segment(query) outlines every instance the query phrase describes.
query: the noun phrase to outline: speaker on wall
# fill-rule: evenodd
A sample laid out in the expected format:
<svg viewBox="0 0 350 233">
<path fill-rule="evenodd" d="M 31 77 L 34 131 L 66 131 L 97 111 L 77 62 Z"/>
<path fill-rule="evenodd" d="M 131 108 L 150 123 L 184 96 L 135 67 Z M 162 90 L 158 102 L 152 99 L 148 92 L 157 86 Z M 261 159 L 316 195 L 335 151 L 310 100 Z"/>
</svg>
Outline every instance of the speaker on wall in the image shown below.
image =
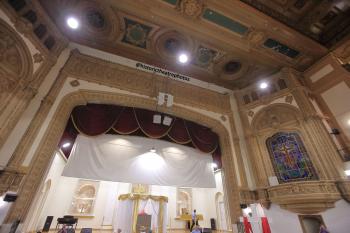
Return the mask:
<svg viewBox="0 0 350 233">
<path fill-rule="evenodd" d="M 211 218 L 210 220 L 211 226 L 211 230 L 216 230 L 216 222 L 214 218 Z"/>
<path fill-rule="evenodd" d="M 53 216 L 47 216 L 47 217 L 44 224 L 43 231 L 44 232 L 49 232 L 50 228 L 51 225 L 53 220 Z"/>
</svg>

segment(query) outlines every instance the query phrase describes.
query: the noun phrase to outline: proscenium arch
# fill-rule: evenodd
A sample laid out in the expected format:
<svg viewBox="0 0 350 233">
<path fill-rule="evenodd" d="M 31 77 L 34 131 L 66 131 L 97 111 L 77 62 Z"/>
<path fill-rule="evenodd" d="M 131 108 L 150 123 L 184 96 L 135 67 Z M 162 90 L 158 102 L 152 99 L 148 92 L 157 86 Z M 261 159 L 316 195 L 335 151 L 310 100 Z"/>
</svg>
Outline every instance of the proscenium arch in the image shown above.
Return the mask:
<svg viewBox="0 0 350 233">
<path fill-rule="evenodd" d="M 78 105 L 84 105 L 90 102 L 98 102 L 102 104 L 110 104 L 127 106 L 154 110 L 156 103 L 156 99 L 147 98 L 126 94 L 86 90 L 79 90 L 66 95 L 60 102 L 36 150 L 31 162 L 29 171 L 18 194 L 18 198 L 12 207 L 10 212 L 6 220 L 8 222 L 18 218 L 22 221 L 24 221 L 32 204 L 37 191 L 41 183 L 46 171 L 49 167 L 50 162 L 53 157 L 61 136 L 66 126 L 69 117 L 74 107 Z M 238 187 L 234 167 L 232 142 L 231 144 L 229 133 L 225 127 L 219 121 L 207 116 L 184 107 L 174 105 L 171 109 L 160 107 L 158 111 L 166 113 L 192 121 L 197 122 L 210 128 L 219 135 L 223 164 L 222 171 L 224 175 L 224 184 L 228 199 L 229 210 L 232 224 L 237 221 L 240 214 Z"/>
</svg>

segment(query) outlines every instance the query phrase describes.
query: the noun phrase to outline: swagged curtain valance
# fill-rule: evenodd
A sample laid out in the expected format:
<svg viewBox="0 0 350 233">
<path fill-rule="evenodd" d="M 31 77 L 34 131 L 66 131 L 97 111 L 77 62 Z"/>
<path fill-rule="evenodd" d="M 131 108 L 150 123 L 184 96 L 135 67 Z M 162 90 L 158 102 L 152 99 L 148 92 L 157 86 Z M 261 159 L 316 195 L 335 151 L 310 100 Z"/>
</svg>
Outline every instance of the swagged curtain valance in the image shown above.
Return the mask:
<svg viewBox="0 0 350 233">
<path fill-rule="evenodd" d="M 212 154 L 214 162 L 221 168 L 221 154 L 218 135 L 208 128 L 193 122 L 158 112 L 138 108 L 113 105 L 99 104 L 89 104 L 76 106 L 73 110 L 64 132 L 60 141 L 59 146 L 68 159 L 73 145 L 76 138 L 79 133 L 89 136 L 95 136 L 103 134 L 135 135 L 164 140 L 196 148 L 202 152 Z M 170 125 L 158 124 L 153 123 L 153 116 L 156 114 L 171 117 L 172 121 Z M 69 146 L 63 147 L 67 142 L 71 142 Z"/>
</svg>

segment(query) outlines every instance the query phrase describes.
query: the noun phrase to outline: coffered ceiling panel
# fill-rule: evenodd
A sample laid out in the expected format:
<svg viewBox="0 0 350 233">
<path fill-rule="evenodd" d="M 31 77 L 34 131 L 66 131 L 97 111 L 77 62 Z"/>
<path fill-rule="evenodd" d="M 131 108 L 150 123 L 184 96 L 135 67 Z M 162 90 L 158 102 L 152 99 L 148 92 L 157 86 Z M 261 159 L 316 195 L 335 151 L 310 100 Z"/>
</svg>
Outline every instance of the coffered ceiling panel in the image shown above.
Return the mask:
<svg viewBox="0 0 350 233">
<path fill-rule="evenodd" d="M 325 46 L 331 47 L 350 33 L 350 0 L 334 0 L 330 1 L 322 0 L 246 0 L 239 0 L 245 3 L 298 31 L 303 34 Z"/>
</svg>

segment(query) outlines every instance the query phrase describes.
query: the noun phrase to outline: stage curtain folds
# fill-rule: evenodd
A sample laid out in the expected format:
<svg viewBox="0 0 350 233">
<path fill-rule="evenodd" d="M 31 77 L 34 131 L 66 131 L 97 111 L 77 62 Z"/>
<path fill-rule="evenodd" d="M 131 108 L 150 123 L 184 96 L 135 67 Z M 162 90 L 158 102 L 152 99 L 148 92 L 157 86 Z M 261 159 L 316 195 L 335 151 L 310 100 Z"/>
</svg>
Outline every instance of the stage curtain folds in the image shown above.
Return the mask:
<svg viewBox="0 0 350 233">
<path fill-rule="evenodd" d="M 144 109 L 112 105 L 98 104 L 88 104 L 75 107 L 72 112 L 71 116 L 60 142 L 60 146 L 68 141 L 73 144 L 77 135 L 81 133 L 88 136 L 96 136 L 104 134 L 108 134 L 135 135 L 167 140 L 175 143 L 194 147 L 202 152 L 212 154 L 215 161 L 221 167 L 221 152 L 219 146 L 219 140 L 217 134 L 210 129 L 190 121 L 161 113 Z M 162 120 L 166 116 L 171 117 L 172 121 L 170 125 L 158 124 L 153 123 L 153 117 L 156 113 L 162 115 Z M 69 146 L 64 149 L 64 153 L 68 158 L 72 148 Z"/>
</svg>

